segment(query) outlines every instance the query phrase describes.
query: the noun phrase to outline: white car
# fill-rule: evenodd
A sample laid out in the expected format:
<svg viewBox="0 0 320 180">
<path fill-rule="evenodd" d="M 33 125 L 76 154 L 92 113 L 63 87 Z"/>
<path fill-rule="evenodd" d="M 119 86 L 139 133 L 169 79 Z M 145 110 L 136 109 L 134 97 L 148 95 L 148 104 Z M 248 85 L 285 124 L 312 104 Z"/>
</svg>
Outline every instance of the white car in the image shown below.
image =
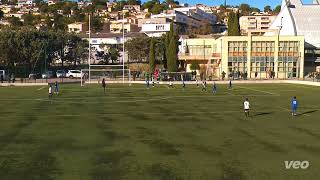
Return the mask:
<svg viewBox="0 0 320 180">
<path fill-rule="evenodd" d="M 80 70 L 68 70 L 67 75 L 66 73 L 66 77 L 71 78 L 79 78 L 83 77 L 83 72 L 82 74 Z"/>
<path fill-rule="evenodd" d="M 0 70 L 0 76 L 2 76 L 3 80 L 6 80 L 7 76 L 6 78 L 7 75 L 5 70 Z"/>
<path fill-rule="evenodd" d="M 56 73 L 57 78 L 62 78 L 66 77 L 66 72 L 63 70 L 57 70 Z"/>
</svg>

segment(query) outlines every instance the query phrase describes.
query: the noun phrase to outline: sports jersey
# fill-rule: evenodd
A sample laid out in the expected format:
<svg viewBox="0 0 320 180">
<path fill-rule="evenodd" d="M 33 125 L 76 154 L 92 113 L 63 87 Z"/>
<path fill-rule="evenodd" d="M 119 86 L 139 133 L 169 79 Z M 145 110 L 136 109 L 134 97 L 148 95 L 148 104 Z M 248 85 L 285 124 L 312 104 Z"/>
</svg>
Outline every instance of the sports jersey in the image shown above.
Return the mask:
<svg viewBox="0 0 320 180">
<path fill-rule="evenodd" d="M 245 110 L 250 109 L 250 105 L 249 101 L 245 101 L 244 104 L 244 108 Z"/>
<path fill-rule="evenodd" d="M 291 104 L 293 109 L 296 109 L 298 105 L 298 103 L 296 99 L 293 99 Z"/>
</svg>

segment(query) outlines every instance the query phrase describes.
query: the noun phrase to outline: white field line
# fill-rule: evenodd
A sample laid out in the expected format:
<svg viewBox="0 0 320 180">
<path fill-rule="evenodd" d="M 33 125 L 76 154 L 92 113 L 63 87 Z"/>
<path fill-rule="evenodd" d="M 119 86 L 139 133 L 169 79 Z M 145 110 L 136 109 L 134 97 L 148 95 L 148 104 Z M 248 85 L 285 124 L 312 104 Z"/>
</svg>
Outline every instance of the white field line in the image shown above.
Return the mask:
<svg viewBox="0 0 320 180">
<path fill-rule="evenodd" d="M 240 86 L 235 86 L 243 89 L 245 89 L 254 91 L 259 92 L 261 92 L 267 94 L 278 96 L 280 96 L 280 94 L 272 93 L 272 92 L 260 90 L 252 88 Z"/>
<path fill-rule="evenodd" d="M 223 98 L 232 96 L 239 97 L 271 97 L 276 95 L 237 95 L 229 93 L 228 94 L 221 95 L 215 94 L 217 95 L 193 95 L 187 96 L 189 95 L 182 96 L 158 97 L 148 98 L 144 96 L 136 96 L 138 97 L 130 96 L 121 96 L 117 97 L 111 96 L 107 96 L 87 97 L 76 97 L 72 98 L 72 97 L 61 98 L 57 98 L 53 97 L 52 99 L 44 98 L 13 98 L 1 99 L 1 101 L 43 101 L 64 102 L 76 102 L 80 100 L 89 100 L 85 103 L 91 102 L 90 101 L 90 100 L 101 99 L 118 99 L 129 98 L 133 100 L 129 100 L 111 101 L 114 102 L 129 102 L 144 101 L 165 100 L 175 98 Z M 99 103 L 102 101 L 96 101 L 94 103 Z"/>
<path fill-rule="evenodd" d="M 176 113 L 183 114 L 188 116 L 192 115 L 207 114 L 230 114 L 237 113 L 242 114 L 244 110 L 240 109 L 238 110 L 233 110 L 209 111 L 204 111 L 186 112 L 179 111 L 177 112 L 174 111 L 170 112 L 141 112 L 140 110 L 139 114 L 152 115 L 174 114 L 178 114 Z M 56 115 L 51 115 L 49 116 L 58 117 L 83 117 L 83 115 L 79 114 L 54 114 Z M 114 115 L 123 115 L 123 112 L 108 112 L 106 113 L 96 113 L 95 115 L 101 116 Z M 253 116 L 254 117 L 256 113 L 264 113 L 267 111 L 261 111 L 257 110 L 259 111 L 251 111 L 251 116 Z M 284 111 L 277 109 L 275 109 L 270 111 L 274 112 L 282 112 Z M 137 112 L 135 111 L 127 111 L 128 113 L 132 113 L 137 114 Z M 43 116 L 48 117 L 48 115 L 37 115 L 37 117 L 41 117 Z M 289 110 L 281 107 L 280 108 L 287 111 Z M 87 114 L 90 115 L 90 114 L 91 113 Z M 305 115 L 307 114 L 302 114 Z M 306 115 L 309 116 L 311 115 Z"/>
<path fill-rule="evenodd" d="M 319 90 L 319 86 L 313 86 L 309 85 L 299 84 L 287 83 L 289 84 L 282 84 L 285 85 L 291 85 L 302 88 L 308 89 Z"/>
<path fill-rule="evenodd" d="M 131 102 L 142 102 L 153 101 L 162 100 L 166 100 L 170 98 L 171 97 L 165 97 L 161 98 L 153 98 L 147 99 L 149 98 L 137 100 L 130 100 L 132 101 L 128 100 L 118 101 L 113 101 L 116 102 L 122 103 Z"/>
<path fill-rule="evenodd" d="M 36 90 L 39 91 L 45 88 L 45 86 L 41 87 L 38 89 Z"/>
</svg>

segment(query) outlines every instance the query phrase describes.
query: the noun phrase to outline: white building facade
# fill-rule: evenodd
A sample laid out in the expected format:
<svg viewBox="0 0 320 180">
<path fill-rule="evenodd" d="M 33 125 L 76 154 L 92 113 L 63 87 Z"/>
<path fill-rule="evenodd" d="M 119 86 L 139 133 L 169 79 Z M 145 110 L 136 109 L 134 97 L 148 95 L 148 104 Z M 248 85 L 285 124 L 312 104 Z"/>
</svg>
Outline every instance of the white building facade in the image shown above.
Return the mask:
<svg viewBox="0 0 320 180">
<path fill-rule="evenodd" d="M 312 4 L 304 4 L 299 0 L 283 0 L 282 3 L 281 10 L 269 29 L 274 30 L 264 34 L 267 36 L 271 36 L 277 33 L 281 36 L 304 36 L 305 40 L 305 59 L 306 73 L 316 71 L 320 71 L 320 0 L 314 0 Z"/>
</svg>

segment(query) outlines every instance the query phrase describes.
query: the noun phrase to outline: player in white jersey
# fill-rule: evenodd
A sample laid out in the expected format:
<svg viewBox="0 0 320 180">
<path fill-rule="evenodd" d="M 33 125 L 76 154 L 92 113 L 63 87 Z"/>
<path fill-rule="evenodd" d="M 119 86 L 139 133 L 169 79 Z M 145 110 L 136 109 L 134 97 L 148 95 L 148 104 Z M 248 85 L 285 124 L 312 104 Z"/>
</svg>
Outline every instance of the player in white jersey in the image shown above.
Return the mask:
<svg viewBox="0 0 320 180">
<path fill-rule="evenodd" d="M 246 98 L 243 104 L 244 106 L 244 110 L 246 118 L 247 117 L 249 117 L 250 104 L 248 98 Z"/>
<path fill-rule="evenodd" d="M 49 93 L 49 99 L 51 99 L 53 94 L 52 93 L 52 85 L 50 83 L 49 87 L 49 91 L 48 89 Z"/>
</svg>

